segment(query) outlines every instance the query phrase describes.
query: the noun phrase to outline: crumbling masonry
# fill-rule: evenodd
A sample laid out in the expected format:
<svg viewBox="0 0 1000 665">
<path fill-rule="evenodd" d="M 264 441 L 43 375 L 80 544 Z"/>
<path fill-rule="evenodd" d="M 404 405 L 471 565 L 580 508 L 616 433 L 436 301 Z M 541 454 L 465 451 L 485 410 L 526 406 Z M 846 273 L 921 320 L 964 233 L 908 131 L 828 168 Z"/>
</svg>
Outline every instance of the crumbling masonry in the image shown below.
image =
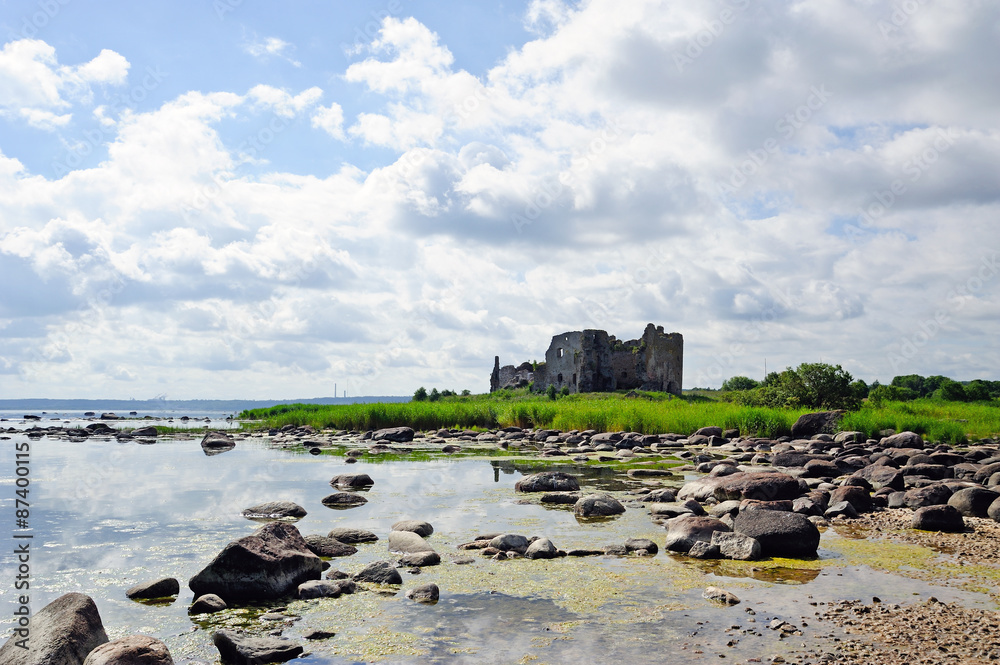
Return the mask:
<svg viewBox="0 0 1000 665">
<path fill-rule="evenodd" d="M 567 332 L 554 336 L 545 356 L 545 362 L 534 366 L 527 361 L 516 367 L 512 365 L 501 367 L 497 355 L 490 383 L 490 392 L 502 389 L 523 387 L 533 383 L 533 390 L 545 392 L 550 384 L 560 391 L 565 387 L 572 393 L 583 392 L 604 392 L 635 389 L 681 394 L 683 357 L 683 336 L 679 333 L 665 333 L 664 328 L 649 323 L 641 338 L 623 342 L 601 330 L 589 330 Z"/>
</svg>

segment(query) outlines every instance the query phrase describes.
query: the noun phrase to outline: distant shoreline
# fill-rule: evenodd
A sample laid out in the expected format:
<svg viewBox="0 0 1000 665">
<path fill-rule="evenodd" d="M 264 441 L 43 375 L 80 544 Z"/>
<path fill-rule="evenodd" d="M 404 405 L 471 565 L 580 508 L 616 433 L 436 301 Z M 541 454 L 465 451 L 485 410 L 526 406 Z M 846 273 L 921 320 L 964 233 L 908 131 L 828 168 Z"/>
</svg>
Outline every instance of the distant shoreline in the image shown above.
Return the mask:
<svg viewBox="0 0 1000 665">
<path fill-rule="evenodd" d="M 87 399 L 60 399 L 46 398 L 0 399 L 0 411 L 98 411 L 157 411 L 190 410 L 229 412 L 240 412 L 246 409 L 265 408 L 281 404 L 316 404 L 327 405 L 384 402 L 410 402 L 411 396 L 359 396 L 357 397 L 325 397 L 300 399 L 252 400 L 155 400 Z"/>
</svg>

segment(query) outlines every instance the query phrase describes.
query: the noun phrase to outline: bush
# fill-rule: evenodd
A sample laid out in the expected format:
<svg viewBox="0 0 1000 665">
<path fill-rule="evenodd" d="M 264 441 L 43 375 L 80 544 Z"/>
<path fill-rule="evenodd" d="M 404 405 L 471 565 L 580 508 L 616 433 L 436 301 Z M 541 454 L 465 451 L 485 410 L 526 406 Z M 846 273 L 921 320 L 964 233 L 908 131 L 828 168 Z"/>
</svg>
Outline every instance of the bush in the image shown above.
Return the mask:
<svg viewBox="0 0 1000 665">
<path fill-rule="evenodd" d="M 427 401 L 428 397 L 428 394 L 425 388 L 421 386 L 414 393 L 412 400 L 418 402 Z"/>
<path fill-rule="evenodd" d="M 549 384 L 548 389 L 547 387 L 546 393 L 549 399 L 554 400 L 556 399 L 557 392 L 554 384 Z"/>
<path fill-rule="evenodd" d="M 560 394 L 565 397 L 569 395 L 570 393 L 568 386 L 565 386 L 561 389 Z"/>
<path fill-rule="evenodd" d="M 860 405 L 859 391 L 858 387 L 852 387 L 852 376 L 838 365 L 834 366 L 822 363 L 804 363 L 794 370 L 787 368 L 782 372 L 769 374 L 762 385 L 750 390 L 737 391 L 726 399 L 745 406 L 778 408 L 853 409 Z"/>
<path fill-rule="evenodd" d="M 750 390 L 755 388 L 760 384 L 755 380 L 745 376 L 736 376 L 728 379 L 722 383 L 721 390 L 726 391 L 737 391 Z"/>
<path fill-rule="evenodd" d="M 964 388 L 961 384 L 950 379 L 945 379 L 934 393 L 935 397 L 945 401 L 957 401 L 961 402 L 970 401 Z"/>
<path fill-rule="evenodd" d="M 435 402 L 439 401 L 442 396 L 440 392 L 435 388 L 433 388 L 428 397 L 428 401 Z"/>
</svg>

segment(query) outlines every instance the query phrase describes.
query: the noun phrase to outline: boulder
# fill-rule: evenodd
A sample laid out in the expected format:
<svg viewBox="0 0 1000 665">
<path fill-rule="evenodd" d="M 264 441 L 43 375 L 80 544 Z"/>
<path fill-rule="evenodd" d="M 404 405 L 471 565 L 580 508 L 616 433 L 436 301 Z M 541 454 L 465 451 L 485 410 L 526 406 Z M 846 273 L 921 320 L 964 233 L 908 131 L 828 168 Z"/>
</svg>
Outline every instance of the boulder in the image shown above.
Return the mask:
<svg viewBox="0 0 1000 665">
<path fill-rule="evenodd" d="M 249 519 L 300 519 L 306 516 L 307 512 L 303 507 L 290 501 L 271 501 L 247 508 L 242 511 L 242 515 Z"/>
<path fill-rule="evenodd" d="M 871 512 L 873 509 L 873 503 L 870 493 L 862 487 L 851 485 L 847 485 L 836 488 L 830 493 L 829 503 L 831 506 L 844 501 L 850 503 L 857 513 Z"/>
<path fill-rule="evenodd" d="M 158 432 L 155 426 L 148 426 L 135 429 L 131 431 L 131 435 L 135 437 L 154 438 L 158 436 Z"/>
<path fill-rule="evenodd" d="M 129 588 L 126 592 L 126 596 L 131 599 L 151 599 L 162 598 L 179 595 L 180 585 L 178 580 L 174 578 L 163 578 L 158 580 L 139 584 Z"/>
<path fill-rule="evenodd" d="M 978 468 L 973 477 L 974 481 L 981 484 L 986 484 L 988 481 L 995 473 L 1000 472 L 1000 462 L 992 462 L 984 465 Z"/>
<path fill-rule="evenodd" d="M 761 510 L 755 510 L 739 514 L 734 518 L 733 531 L 755 539 L 761 544 L 762 556 L 787 557 L 804 557 L 815 556 L 819 544 L 820 534 L 816 526 L 804 515 L 792 512 Z"/>
<path fill-rule="evenodd" d="M 405 554 L 430 551 L 435 549 L 416 533 L 409 531 L 391 531 L 388 538 L 388 549 L 393 552 Z"/>
<path fill-rule="evenodd" d="M 373 532 L 362 529 L 346 527 L 338 527 L 333 529 L 328 533 L 328 537 L 333 538 L 345 544 L 352 544 L 374 542 L 379 540 L 378 536 Z"/>
<path fill-rule="evenodd" d="M 746 561 L 760 559 L 762 550 L 760 543 L 753 538 L 738 533 L 717 531 L 711 534 L 711 544 L 718 547 L 721 555 L 727 559 L 742 560 Z"/>
<path fill-rule="evenodd" d="M 166 645 L 158 639 L 144 635 L 132 635 L 119 639 L 104 643 L 90 652 L 83 665 L 173 665 L 173 660 Z"/>
<path fill-rule="evenodd" d="M 997 499 L 990 505 L 987 512 L 987 516 L 995 521 L 1000 522 L 1000 499 Z"/>
<path fill-rule="evenodd" d="M 903 501 L 906 506 L 912 509 L 935 505 L 943 505 L 947 503 L 951 496 L 952 492 L 948 487 L 942 484 L 936 483 L 923 487 L 911 489 L 905 492 Z"/>
<path fill-rule="evenodd" d="M 301 583 L 313 579 L 321 579 L 322 561 L 311 551 L 296 527 L 285 522 L 272 522 L 262 527 L 252 534 L 229 543 L 207 566 L 189 581 L 189 586 L 196 595 L 214 593 L 227 601 L 276 599 L 294 592 Z"/>
<path fill-rule="evenodd" d="M 334 477 L 330 480 L 330 485 L 339 489 L 366 489 L 371 487 L 375 484 L 373 480 L 368 474 L 360 473 L 355 474 L 341 474 Z"/>
<path fill-rule="evenodd" d="M 698 429 L 694 433 L 694 435 L 704 436 L 708 437 L 715 436 L 721 437 L 723 434 L 723 430 L 721 427 L 713 426 L 707 426 Z"/>
<path fill-rule="evenodd" d="M 541 472 L 524 477 L 515 483 L 515 491 L 522 492 L 543 492 L 576 491 L 580 489 L 577 479 L 571 475 L 561 472 Z"/>
<path fill-rule="evenodd" d="M 834 462 L 830 460 L 817 459 L 813 459 L 804 464 L 804 476 L 811 478 L 835 478 L 841 474 L 840 467 Z"/>
<path fill-rule="evenodd" d="M 625 512 L 625 508 L 618 500 L 611 496 L 606 494 L 590 494 L 582 497 L 574 504 L 574 514 L 579 517 L 604 517 L 617 515 Z"/>
<path fill-rule="evenodd" d="M 309 550 L 319 557 L 335 558 L 338 557 L 350 556 L 358 552 L 357 548 L 330 537 L 317 534 L 305 535 L 304 540 Z"/>
<path fill-rule="evenodd" d="M 399 560 L 399 565 L 417 567 L 424 567 L 438 565 L 441 561 L 440 555 L 434 551 L 423 551 L 403 555 Z"/>
<path fill-rule="evenodd" d="M 54 600 L 30 617 L 30 627 L 15 628 L 13 634 L 0 649 L 0 662 L 4 665 L 81 665 L 91 651 L 109 641 L 96 605 L 90 597 L 79 593 L 68 593 Z M 30 648 L 21 648 L 26 645 Z"/>
<path fill-rule="evenodd" d="M 411 520 L 398 521 L 391 525 L 391 531 L 406 531 L 415 533 L 422 537 L 427 537 L 433 534 L 434 530 L 432 525 L 425 521 Z"/>
<path fill-rule="evenodd" d="M 900 433 L 885 437 L 881 439 L 879 445 L 883 448 L 905 448 L 922 449 L 926 446 L 923 440 L 918 434 L 909 431 L 905 431 Z"/>
<path fill-rule="evenodd" d="M 846 412 L 844 411 L 825 411 L 805 414 L 799 417 L 792 426 L 791 431 L 792 438 L 809 438 L 818 433 L 834 434 L 840 421 Z"/>
<path fill-rule="evenodd" d="M 226 628 L 216 632 L 213 636 L 213 642 L 220 654 L 222 662 L 228 665 L 261 665 L 267 663 L 275 663 L 286 662 L 298 657 L 304 651 L 303 647 L 287 639 L 272 637 L 251 637 Z"/>
<path fill-rule="evenodd" d="M 714 497 L 720 501 L 744 499 L 753 499 L 765 501 L 790 500 L 797 498 L 803 492 L 798 480 L 786 474 L 778 472 L 763 472 L 755 473 L 739 472 L 718 479 L 718 483 L 714 490 Z"/>
<path fill-rule="evenodd" d="M 668 520 L 666 524 L 667 531 L 665 548 L 669 551 L 680 552 L 688 552 L 694 543 L 700 541 L 711 545 L 712 534 L 717 531 L 728 532 L 732 529 L 719 519 L 709 517 L 689 516 L 682 516 Z"/>
<path fill-rule="evenodd" d="M 380 429 L 374 432 L 371 438 L 375 441 L 388 441 L 400 443 L 413 441 L 414 435 L 414 430 L 409 427 L 396 427 Z"/>
<path fill-rule="evenodd" d="M 914 512 L 911 526 L 915 529 L 929 531 L 960 532 L 964 530 L 965 526 L 962 514 L 954 507 L 950 505 L 933 505 L 919 508 Z"/>
<path fill-rule="evenodd" d="M 682 500 L 693 499 L 700 502 L 706 501 L 713 496 L 716 489 L 725 478 L 717 476 L 706 476 L 688 482 L 683 485 L 676 495 L 676 500 Z M 715 469 L 722 468 L 723 465 L 718 465 Z"/>
<path fill-rule="evenodd" d="M 626 552 L 635 552 L 643 550 L 650 555 L 654 555 L 658 553 L 658 546 L 654 541 L 644 538 L 630 538 L 625 541 L 624 545 Z"/>
<path fill-rule="evenodd" d="M 993 502 L 1000 498 L 1000 492 L 980 487 L 967 487 L 954 492 L 948 500 L 947 504 L 954 507 L 965 517 L 976 517 L 985 518 L 989 517 L 988 511 Z"/>
<path fill-rule="evenodd" d="M 377 561 L 368 565 L 354 575 L 354 580 L 360 582 L 367 582 L 377 584 L 397 585 L 402 584 L 402 579 L 396 567 L 390 561 Z"/>
<path fill-rule="evenodd" d="M 530 544 L 525 552 L 525 557 L 529 559 L 550 559 L 557 558 L 559 554 L 557 549 L 551 541 L 547 538 L 542 537 L 537 539 Z"/>
<path fill-rule="evenodd" d="M 207 432 L 204 436 L 201 442 L 201 446 L 206 455 L 213 455 L 232 450 L 236 444 L 230 435 L 219 431 Z"/>
<path fill-rule="evenodd" d="M 420 603 L 436 603 L 439 599 L 440 592 L 439 587 L 435 584 L 428 584 L 416 587 L 406 590 L 405 597 Z"/>
<path fill-rule="evenodd" d="M 675 501 L 677 498 L 677 494 L 676 490 L 669 488 L 664 488 L 651 491 L 640 500 L 644 502 L 659 502 L 666 503 Z"/>
<path fill-rule="evenodd" d="M 859 513 L 853 504 L 846 500 L 843 500 L 830 505 L 822 515 L 827 519 L 832 519 L 836 517 L 842 517 L 850 519 L 854 519 L 858 517 Z"/>
<path fill-rule="evenodd" d="M 298 586 L 297 597 L 300 599 L 311 599 L 323 597 L 331 597 L 336 598 L 345 593 L 353 593 L 355 589 L 355 585 L 353 581 L 344 579 L 331 580 L 311 580 Z"/>
<path fill-rule="evenodd" d="M 205 594 L 195 598 L 189 610 L 189 614 L 206 614 L 215 613 L 227 609 L 227 605 L 223 599 L 215 594 Z"/>
<path fill-rule="evenodd" d="M 706 588 L 703 593 L 703 597 L 708 600 L 732 606 L 741 603 L 740 599 L 730 592 L 713 586 L 711 586 Z"/>
<path fill-rule="evenodd" d="M 526 537 L 522 535 L 508 533 L 497 535 L 489 540 L 489 547 L 502 551 L 508 551 L 512 550 L 523 554 L 527 549 L 530 543 Z"/>
<path fill-rule="evenodd" d="M 324 497 L 321 501 L 322 504 L 330 508 L 334 508 L 338 509 L 355 507 L 367 503 L 367 499 L 363 496 L 354 493 L 338 492 Z"/>
<path fill-rule="evenodd" d="M 872 488 L 876 490 L 886 487 L 902 492 L 905 488 L 905 478 L 901 470 L 888 466 L 872 464 L 861 469 L 853 474 L 854 477 L 858 477 L 868 481 Z"/>
<path fill-rule="evenodd" d="M 698 559 L 717 559 L 721 558 L 721 553 L 718 546 L 702 541 L 695 541 L 687 552 L 687 556 Z"/>
</svg>

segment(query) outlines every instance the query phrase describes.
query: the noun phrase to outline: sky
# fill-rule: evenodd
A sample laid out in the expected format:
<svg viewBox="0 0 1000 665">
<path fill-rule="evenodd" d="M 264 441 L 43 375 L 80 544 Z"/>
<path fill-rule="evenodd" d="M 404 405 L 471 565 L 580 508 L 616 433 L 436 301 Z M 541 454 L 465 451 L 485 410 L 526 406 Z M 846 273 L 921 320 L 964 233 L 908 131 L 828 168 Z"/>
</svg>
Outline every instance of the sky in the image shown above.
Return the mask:
<svg viewBox="0 0 1000 665">
<path fill-rule="evenodd" d="M 704 0 L 526 0 L 492 3 L 408 0 L 328 2 L 0 0 L 0 398 L 272 399 L 348 395 L 407 395 L 419 387 L 486 392 L 495 354 L 504 365 L 542 359 L 553 334 L 596 327 L 626 340 L 638 337 L 649 321 L 685 336 L 684 387 L 718 387 L 724 379 L 813 362 L 837 364 L 867 382 L 911 373 L 998 379 L 1000 292 L 1000 2 L 993 0 Z"/>
</svg>

